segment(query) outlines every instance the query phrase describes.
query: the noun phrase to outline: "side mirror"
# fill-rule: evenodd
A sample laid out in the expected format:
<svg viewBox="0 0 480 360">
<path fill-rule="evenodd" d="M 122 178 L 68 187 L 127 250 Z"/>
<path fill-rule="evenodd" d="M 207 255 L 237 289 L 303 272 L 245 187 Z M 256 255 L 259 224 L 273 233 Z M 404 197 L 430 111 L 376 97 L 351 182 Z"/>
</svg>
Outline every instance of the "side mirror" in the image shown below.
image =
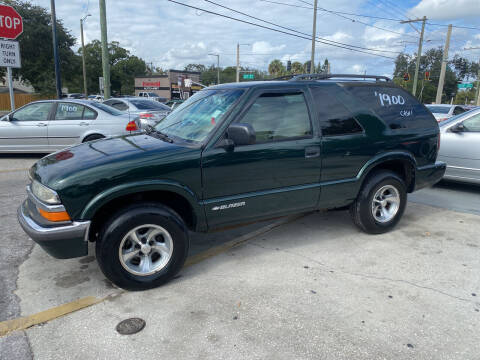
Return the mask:
<svg viewBox="0 0 480 360">
<path fill-rule="evenodd" d="M 460 133 L 465 131 L 465 127 L 464 127 L 463 123 L 459 123 L 455 125 L 450 128 L 450 131 L 456 133 Z"/>
<path fill-rule="evenodd" d="M 256 140 L 256 136 L 255 131 L 251 125 L 246 123 L 236 123 L 229 126 L 227 130 L 227 138 L 233 141 L 234 145 L 238 146 L 243 145 L 247 145 L 254 144 Z"/>
</svg>

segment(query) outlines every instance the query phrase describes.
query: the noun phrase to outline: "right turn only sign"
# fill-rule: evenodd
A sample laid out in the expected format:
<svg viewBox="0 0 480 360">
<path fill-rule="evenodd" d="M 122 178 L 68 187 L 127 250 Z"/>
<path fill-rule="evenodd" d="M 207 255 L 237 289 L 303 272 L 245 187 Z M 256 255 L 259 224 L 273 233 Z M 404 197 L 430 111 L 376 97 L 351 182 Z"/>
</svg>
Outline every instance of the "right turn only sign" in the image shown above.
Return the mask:
<svg viewBox="0 0 480 360">
<path fill-rule="evenodd" d="M 0 40 L 0 67 L 5 67 L 20 68 L 21 66 L 20 54 L 20 50 L 18 41 Z"/>
</svg>

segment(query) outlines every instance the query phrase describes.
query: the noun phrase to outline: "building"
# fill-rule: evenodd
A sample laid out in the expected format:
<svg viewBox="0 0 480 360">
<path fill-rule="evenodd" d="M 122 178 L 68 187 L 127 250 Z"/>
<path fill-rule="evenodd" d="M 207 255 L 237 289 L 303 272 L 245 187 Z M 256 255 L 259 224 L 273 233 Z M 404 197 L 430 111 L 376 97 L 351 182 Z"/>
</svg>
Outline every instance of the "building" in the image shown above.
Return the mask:
<svg viewBox="0 0 480 360">
<path fill-rule="evenodd" d="M 203 87 L 197 84 L 200 83 L 200 72 L 173 70 L 174 69 L 168 71 L 168 73 L 164 75 L 155 75 L 135 77 L 135 96 L 138 96 L 140 92 L 148 91 L 154 93 L 160 97 L 168 99 L 186 99 L 199 90 Z"/>
</svg>

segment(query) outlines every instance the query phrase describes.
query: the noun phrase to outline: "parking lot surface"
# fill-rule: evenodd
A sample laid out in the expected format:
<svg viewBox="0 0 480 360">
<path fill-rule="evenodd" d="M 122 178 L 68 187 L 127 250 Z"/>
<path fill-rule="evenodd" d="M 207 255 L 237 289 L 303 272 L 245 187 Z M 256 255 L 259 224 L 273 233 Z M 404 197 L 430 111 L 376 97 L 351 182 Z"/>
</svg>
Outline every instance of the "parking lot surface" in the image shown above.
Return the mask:
<svg viewBox="0 0 480 360">
<path fill-rule="evenodd" d="M 454 204 L 445 193 L 455 198 L 460 191 L 476 205 L 480 195 L 476 188 L 439 186 L 415 194 L 397 228 L 388 234 L 373 236 L 362 233 L 353 225 L 347 211 L 316 212 L 274 227 L 267 223 L 193 238 L 195 251 L 201 252 L 244 236 L 245 242 L 183 269 L 175 280 L 160 288 L 143 292 L 125 292 L 112 286 L 99 271 L 94 256 L 67 260 L 55 260 L 31 243 L 16 223 L 15 210 L 23 198 L 27 179 L 25 170 L 39 157 L 0 158 L 0 170 L 7 161 L 11 170 L 0 174 L 1 223 L 0 272 L 0 321 L 33 314 L 86 296 L 107 297 L 105 301 L 59 318 L 0 338 L 0 359 L 23 359 L 32 356 L 38 359 L 130 359 L 134 356 L 146 359 L 170 358 L 183 359 L 477 359 L 480 348 L 477 335 L 480 329 L 480 218 L 469 204 L 450 210 Z M 141 333 L 128 336 L 118 334 L 114 329 L 121 320 L 138 316 L 147 322 Z M 443 202 L 430 203 L 442 196 L 447 196 Z"/>
</svg>

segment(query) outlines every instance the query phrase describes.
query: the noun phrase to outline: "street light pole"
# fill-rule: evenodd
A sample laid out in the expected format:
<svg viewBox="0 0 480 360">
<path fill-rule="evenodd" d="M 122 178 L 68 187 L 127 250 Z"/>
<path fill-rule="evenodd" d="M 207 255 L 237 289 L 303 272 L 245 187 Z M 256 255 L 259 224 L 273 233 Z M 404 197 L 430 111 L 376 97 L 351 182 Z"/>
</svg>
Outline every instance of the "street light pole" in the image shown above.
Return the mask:
<svg viewBox="0 0 480 360">
<path fill-rule="evenodd" d="M 479 68 L 477 74 L 477 84 L 475 97 L 476 101 L 476 106 L 480 106 L 480 59 L 479 62 Z M 469 48 L 464 48 L 464 50 L 480 50 L 480 47 L 471 47 Z"/>
<path fill-rule="evenodd" d="M 59 57 L 58 50 L 57 34 L 56 27 L 56 19 L 55 4 L 55 0 L 51 0 L 51 11 L 52 33 L 53 40 L 54 62 L 55 70 L 56 88 L 57 98 L 60 99 L 62 95 L 61 74 Z"/>
<path fill-rule="evenodd" d="M 210 53 L 210 54 L 207 55 L 216 56 L 217 58 L 217 85 L 220 84 L 220 75 L 219 60 L 219 56 L 221 55 L 217 54 Z"/>
<path fill-rule="evenodd" d="M 82 47 L 82 59 L 83 73 L 83 77 L 84 93 L 87 98 L 88 96 L 87 84 L 86 71 L 85 54 L 84 35 L 83 28 L 83 24 L 87 17 L 92 15 L 91 14 L 87 14 L 82 18 L 80 20 L 81 39 Z"/>
<path fill-rule="evenodd" d="M 242 45 L 251 45 L 249 44 L 242 44 L 237 43 L 237 57 L 236 74 L 236 82 L 239 82 L 240 68 L 240 60 L 239 62 L 240 53 L 239 55 L 240 47 Z"/>
<path fill-rule="evenodd" d="M 104 99 L 106 100 L 110 98 L 110 79 L 109 58 L 107 32 L 106 13 L 106 9 L 105 0 L 99 0 L 100 14 L 101 36 L 102 58 L 102 64 L 104 83 Z"/>
<path fill-rule="evenodd" d="M 317 7 L 317 0 L 314 0 L 314 9 L 313 20 L 312 39 L 311 58 L 310 69 L 310 73 L 314 74 L 314 68 L 315 68 L 314 64 L 315 56 L 316 36 L 316 27 Z"/>
</svg>

